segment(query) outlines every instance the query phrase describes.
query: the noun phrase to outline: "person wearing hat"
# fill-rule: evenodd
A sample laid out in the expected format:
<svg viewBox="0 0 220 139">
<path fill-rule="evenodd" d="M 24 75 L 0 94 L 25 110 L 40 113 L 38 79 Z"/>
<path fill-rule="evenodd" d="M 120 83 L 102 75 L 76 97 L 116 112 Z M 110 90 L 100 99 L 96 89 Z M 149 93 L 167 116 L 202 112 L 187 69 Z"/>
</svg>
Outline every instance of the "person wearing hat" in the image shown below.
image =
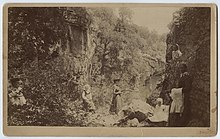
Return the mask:
<svg viewBox="0 0 220 139">
<path fill-rule="evenodd" d="M 121 109 L 122 105 L 121 94 L 122 92 L 119 86 L 120 79 L 116 79 L 112 81 L 114 82 L 113 86 L 113 94 L 112 101 L 110 109 L 110 112 L 113 113 L 118 114 L 118 113 Z"/>
<path fill-rule="evenodd" d="M 169 115 L 169 126 L 174 126 L 183 127 L 187 126 L 191 118 L 191 108 L 190 95 L 192 87 L 192 81 L 193 81 L 191 76 L 188 72 L 186 63 L 180 63 L 179 70 L 180 68 L 180 76 L 177 88 L 173 88 L 171 91 L 171 96 L 172 100 L 173 100 L 171 104 L 170 111 L 171 115 Z M 177 101 L 174 100 L 178 97 Z M 180 93 L 181 90 L 181 95 Z M 173 91 L 173 95 L 172 93 Z"/>
<path fill-rule="evenodd" d="M 191 117 L 191 108 L 190 95 L 192 87 L 192 82 L 193 80 L 191 76 L 188 71 L 188 69 L 186 63 L 181 63 L 180 66 L 180 73 L 181 71 L 180 78 L 178 83 L 178 87 L 181 88 L 182 88 L 183 98 L 183 100 L 184 104 L 183 102 L 184 107 L 181 119 L 181 126 L 187 126 L 188 123 Z"/>
<path fill-rule="evenodd" d="M 161 98 L 157 98 L 156 103 L 157 101 L 157 103 L 154 110 L 153 116 L 149 117 L 148 119 L 152 122 L 158 123 L 159 122 L 168 122 L 169 108 L 169 106 L 167 105 L 163 105 L 163 99 Z"/>
</svg>

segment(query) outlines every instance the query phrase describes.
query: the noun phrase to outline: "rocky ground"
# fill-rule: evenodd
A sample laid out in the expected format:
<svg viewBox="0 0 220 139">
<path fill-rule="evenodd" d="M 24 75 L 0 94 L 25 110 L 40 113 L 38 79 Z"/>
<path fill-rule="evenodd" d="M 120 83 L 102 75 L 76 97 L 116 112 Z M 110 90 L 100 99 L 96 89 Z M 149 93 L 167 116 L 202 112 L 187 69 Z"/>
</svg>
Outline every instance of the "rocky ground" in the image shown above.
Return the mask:
<svg viewBox="0 0 220 139">
<path fill-rule="evenodd" d="M 130 95 L 126 97 L 130 98 L 129 102 L 124 101 L 123 107 L 121 111 L 120 111 L 118 115 L 114 114 L 110 114 L 109 111 L 110 105 L 98 108 L 94 114 L 90 113 L 87 114 L 87 126 L 94 127 L 101 127 L 99 126 L 108 127 L 144 127 L 161 126 L 165 126 L 168 124 L 165 122 L 153 123 L 148 120 L 148 116 L 152 116 L 154 109 L 155 108 L 147 103 L 146 102 L 146 98 L 150 96 L 153 93 L 158 93 L 159 90 L 155 89 L 156 88 L 156 84 L 160 81 L 161 77 L 155 76 L 157 77 L 153 77 L 150 81 L 151 85 L 151 88 L 149 84 L 145 86 L 140 86 L 138 89 L 127 92 L 123 95 Z"/>
</svg>

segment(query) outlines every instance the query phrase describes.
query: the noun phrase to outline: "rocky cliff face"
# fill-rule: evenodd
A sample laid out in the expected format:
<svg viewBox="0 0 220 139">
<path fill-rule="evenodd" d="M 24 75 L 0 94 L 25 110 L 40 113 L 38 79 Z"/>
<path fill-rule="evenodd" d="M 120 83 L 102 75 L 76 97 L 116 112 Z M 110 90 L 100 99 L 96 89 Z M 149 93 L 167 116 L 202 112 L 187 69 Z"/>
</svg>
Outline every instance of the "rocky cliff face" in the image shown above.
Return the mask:
<svg viewBox="0 0 220 139">
<path fill-rule="evenodd" d="M 178 81 L 180 76 L 180 72 L 179 67 L 180 63 L 183 62 L 187 64 L 189 74 L 190 74 L 193 80 L 192 85 L 192 89 L 190 94 L 191 110 L 192 115 L 191 116 L 191 120 L 188 124 L 188 126 L 210 126 L 210 46 L 210 8 L 185 8 L 179 11 L 180 15 L 175 19 L 170 32 L 167 39 L 167 43 L 166 62 L 167 62 L 166 69 L 166 77 L 163 84 L 163 89 L 160 96 L 163 96 L 168 104 L 170 100 L 165 94 L 165 90 L 170 90 L 178 85 Z M 171 46 L 176 43 L 179 44 L 179 50 L 184 54 L 176 61 L 172 61 L 172 50 Z"/>
<path fill-rule="evenodd" d="M 83 85 L 87 82 L 89 74 L 89 64 L 90 66 L 92 56 L 94 52 L 94 47 L 95 47 L 91 42 L 91 32 L 89 31 L 89 27 L 91 23 L 88 17 L 88 13 L 86 9 L 84 8 L 76 8 L 70 9 L 72 8 L 67 8 L 66 13 L 65 12 L 67 18 L 65 19 L 66 21 L 67 33 L 67 40 L 62 44 L 66 47 L 63 53 L 62 57 L 63 56 L 65 60 L 65 65 L 64 63 L 65 68 L 70 74 L 80 76 L 80 78 L 82 82 Z"/>
</svg>

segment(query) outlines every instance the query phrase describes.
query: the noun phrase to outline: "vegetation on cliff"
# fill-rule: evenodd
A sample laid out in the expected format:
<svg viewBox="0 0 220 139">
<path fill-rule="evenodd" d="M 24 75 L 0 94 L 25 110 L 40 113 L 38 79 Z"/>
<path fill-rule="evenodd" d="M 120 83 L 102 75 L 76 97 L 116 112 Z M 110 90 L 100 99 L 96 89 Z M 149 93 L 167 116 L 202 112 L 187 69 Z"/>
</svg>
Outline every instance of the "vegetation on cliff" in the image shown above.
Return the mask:
<svg viewBox="0 0 220 139">
<path fill-rule="evenodd" d="M 166 56 L 166 71 L 165 69 L 166 76 L 163 85 L 161 95 L 164 99 L 166 104 L 170 104 L 170 98 L 168 95 L 168 91 L 175 87 L 177 87 L 180 76 L 180 63 L 185 63 L 192 79 L 193 79 L 192 88 L 190 95 L 191 108 L 190 108 L 192 112 L 191 121 L 188 126 L 209 126 L 210 108 L 210 90 L 209 92 L 210 86 L 210 47 L 211 9 L 208 7 L 185 7 L 174 13 L 173 20 L 169 25 L 170 31 L 167 37 L 166 41 L 167 45 Z M 182 52 L 182 56 L 176 60 L 172 60 L 172 45 L 176 44 L 180 47 L 178 49 Z"/>
<path fill-rule="evenodd" d="M 82 107 L 81 93 L 83 85 L 88 84 L 92 85 L 93 96 L 94 102 L 98 109 L 103 109 L 108 108 L 111 100 L 111 95 L 112 91 L 111 86 L 113 79 L 120 77 L 122 81 L 123 88 L 132 90 L 131 92 L 127 91 L 124 96 L 124 102 L 131 99 L 136 95 L 145 100 L 147 95 L 152 91 L 152 87 L 143 88 L 147 86 L 145 81 L 151 76 L 163 70 L 164 66 L 165 48 L 165 36 L 157 34 L 155 31 L 150 31 L 145 27 L 138 26 L 132 23 L 132 11 L 126 8 L 119 8 L 119 16 L 110 8 L 74 8 L 70 9 L 62 8 L 16 8 L 9 8 L 8 31 L 9 31 L 8 38 L 8 78 L 9 82 L 8 93 L 13 89 L 13 80 L 17 79 L 22 82 L 22 91 L 28 103 L 23 106 L 18 106 L 12 105 L 8 100 L 8 125 L 45 125 L 54 126 L 58 125 L 65 126 L 88 126 L 89 122 L 87 114 Z M 82 40 L 84 45 L 83 50 L 76 55 L 72 52 L 67 50 L 67 43 L 71 48 L 70 42 L 76 40 L 71 34 L 74 29 L 69 27 L 75 26 L 84 32 L 86 40 Z M 77 17 L 78 26 L 68 22 Z M 79 78 L 84 76 L 77 84 L 73 78 Z"/>
</svg>

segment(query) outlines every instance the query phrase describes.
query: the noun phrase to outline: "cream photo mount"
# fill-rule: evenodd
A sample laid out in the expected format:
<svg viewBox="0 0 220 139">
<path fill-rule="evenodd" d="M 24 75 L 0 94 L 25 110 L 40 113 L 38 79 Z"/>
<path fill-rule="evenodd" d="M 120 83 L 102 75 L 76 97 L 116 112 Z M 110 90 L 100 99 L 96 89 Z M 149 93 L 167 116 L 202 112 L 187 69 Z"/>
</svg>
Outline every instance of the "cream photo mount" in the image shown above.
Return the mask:
<svg viewBox="0 0 220 139">
<path fill-rule="evenodd" d="M 98 136 L 96 137 L 103 136 L 114 137 L 119 136 L 128 137 L 132 137 L 163 136 L 177 136 L 181 137 L 192 136 L 196 137 L 199 136 L 215 136 L 217 133 L 217 39 L 217 6 L 214 4 L 166 4 L 157 4 L 137 3 L 139 4 L 131 3 L 133 4 L 125 3 L 114 3 L 116 4 L 108 3 L 45 3 L 9 3 L 4 5 L 3 18 L 3 132 L 5 136 Z M 128 7 L 135 8 L 164 7 L 211 7 L 211 31 L 210 35 L 211 40 L 210 51 L 211 52 L 210 57 L 210 95 L 210 127 L 125 127 L 74 127 L 52 126 L 8 126 L 7 121 L 7 115 L 8 97 L 7 93 L 8 79 L 8 19 L 8 8 L 12 7 Z"/>
</svg>

